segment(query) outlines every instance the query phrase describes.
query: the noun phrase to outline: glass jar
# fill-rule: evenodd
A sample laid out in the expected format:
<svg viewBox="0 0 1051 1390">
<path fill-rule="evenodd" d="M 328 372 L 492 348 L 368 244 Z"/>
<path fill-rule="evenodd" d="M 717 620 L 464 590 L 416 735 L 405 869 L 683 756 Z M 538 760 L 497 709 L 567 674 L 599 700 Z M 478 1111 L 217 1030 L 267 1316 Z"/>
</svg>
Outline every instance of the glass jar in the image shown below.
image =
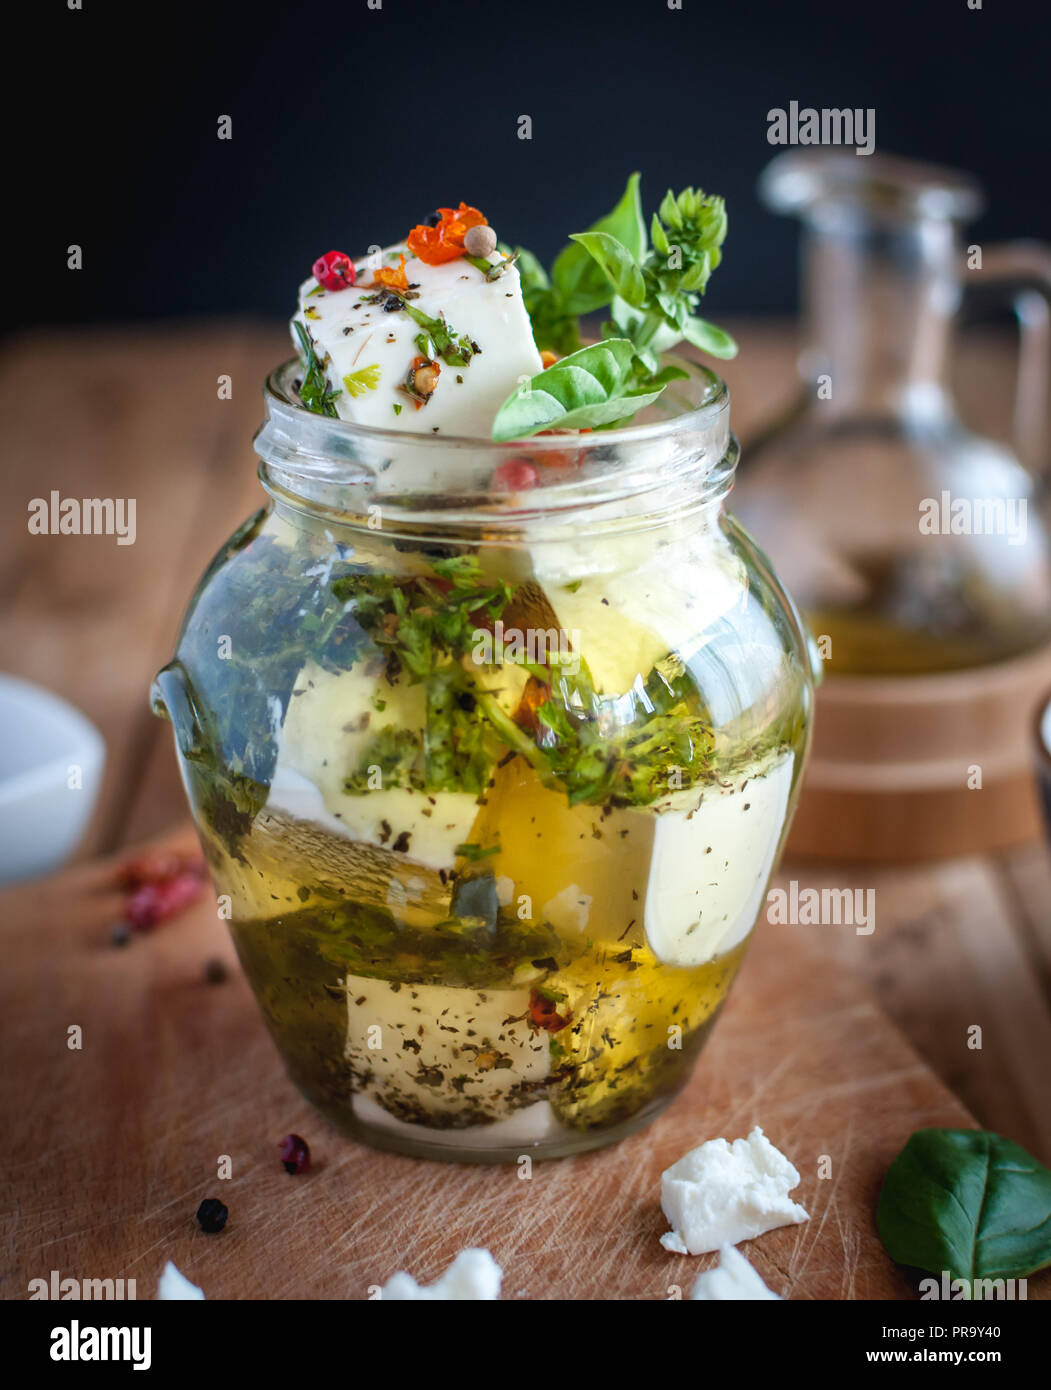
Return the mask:
<svg viewBox="0 0 1051 1390">
<path fill-rule="evenodd" d="M 155 679 L 154 708 L 171 719 L 186 787 L 218 892 L 228 896 L 238 955 L 294 1083 L 332 1122 L 362 1141 L 416 1155 L 477 1161 L 565 1155 L 613 1141 L 651 1120 L 683 1084 L 736 975 L 791 816 L 808 737 L 812 692 L 807 646 L 796 616 L 763 557 L 723 508 L 737 459 L 724 384 L 694 363 L 643 423 L 619 431 L 532 439 L 516 446 L 365 428 L 310 413 L 296 403 L 294 362 L 268 380 L 265 423 L 255 442 L 269 504 L 232 536 L 197 587 L 172 661 Z"/>
<path fill-rule="evenodd" d="M 980 209 L 979 191 L 965 175 L 879 154 L 864 159 L 837 151 L 793 150 L 772 160 L 759 183 L 766 205 L 803 220 L 804 388 L 791 410 L 751 442 L 734 497 L 739 516 L 769 552 L 823 647 L 828 674 L 853 677 L 932 674 L 988 665 L 1033 652 L 1051 640 L 1051 546 L 1041 474 L 1046 470 L 1051 250 L 1031 242 L 961 249 L 959 228 Z M 1017 451 L 969 432 L 959 420 L 948 384 L 948 364 L 962 305 L 1014 307 L 1022 330 L 1015 416 Z"/>
</svg>

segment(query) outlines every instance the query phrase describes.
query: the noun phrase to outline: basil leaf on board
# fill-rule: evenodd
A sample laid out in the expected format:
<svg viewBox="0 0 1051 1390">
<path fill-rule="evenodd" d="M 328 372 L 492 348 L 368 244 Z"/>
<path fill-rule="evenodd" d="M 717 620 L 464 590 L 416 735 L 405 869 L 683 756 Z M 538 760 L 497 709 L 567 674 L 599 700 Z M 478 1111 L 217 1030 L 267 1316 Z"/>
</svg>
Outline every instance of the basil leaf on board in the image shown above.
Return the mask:
<svg viewBox="0 0 1051 1390">
<path fill-rule="evenodd" d="M 598 265 L 606 279 L 618 295 L 633 307 L 641 307 L 646 298 L 646 289 L 641 270 L 627 248 L 613 236 L 604 232 L 588 232 L 572 235 L 571 240 L 582 246 Z"/>
<path fill-rule="evenodd" d="M 877 1225 L 881 1241 L 894 1261 L 938 1274 L 947 1271 L 955 1279 L 1023 1278 L 1051 1264 L 1051 1172 L 1018 1145 L 989 1131 L 929 1128 L 914 1133 L 889 1168 L 878 1200 Z"/>
<path fill-rule="evenodd" d="M 550 428 L 599 428 L 630 416 L 657 399 L 664 387 L 633 389 L 633 375 L 636 369 L 634 347 L 627 339 L 613 338 L 581 349 L 534 376 L 515 390 L 501 406 L 493 425 L 492 438 L 500 443 L 520 439 Z"/>
</svg>

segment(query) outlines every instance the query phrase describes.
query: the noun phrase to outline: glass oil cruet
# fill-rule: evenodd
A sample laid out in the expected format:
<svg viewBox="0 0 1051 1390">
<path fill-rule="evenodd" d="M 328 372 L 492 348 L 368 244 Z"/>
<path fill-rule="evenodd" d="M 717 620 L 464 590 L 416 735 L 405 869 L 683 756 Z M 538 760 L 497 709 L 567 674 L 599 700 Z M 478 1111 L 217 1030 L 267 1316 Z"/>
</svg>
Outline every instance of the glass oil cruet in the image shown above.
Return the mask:
<svg viewBox="0 0 1051 1390">
<path fill-rule="evenodd" d="M 802 218 L 805 338 L 800 367 L 805 386 L 796 406 L 747 447 L 731 507 L 770 554 L 818 640 L 828 675 L 930 675 L 988 665 L 1033 651 L 1051 641 L 1051 548 L 1040 477 L 1047 464 L 1051 249 L 1030 242 L 963 251 L 958 228 L 981 208 L 980 191 L 966 176 L 892 157 L 824 151 L 788 152 L 770 162 L 760 180 L 760 194 L 769 207 Z M 1013 449 L 970 432 L 960 421 L 947 385 L 949 350 L 961 309 L 975 289 L 986 302 L 1013 307 L 1021 327 Z"/>
</svg>

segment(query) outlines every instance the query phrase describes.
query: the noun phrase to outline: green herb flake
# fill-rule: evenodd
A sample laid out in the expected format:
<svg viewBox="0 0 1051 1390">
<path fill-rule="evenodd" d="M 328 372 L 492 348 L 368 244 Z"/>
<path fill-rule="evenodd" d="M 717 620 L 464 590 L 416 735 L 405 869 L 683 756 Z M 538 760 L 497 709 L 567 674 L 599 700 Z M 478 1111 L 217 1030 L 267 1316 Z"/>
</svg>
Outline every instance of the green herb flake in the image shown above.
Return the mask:
<svg viewBox="0 0 1051 1390">
<path fill-rule="evenodd" d="M 349 395 L 355 398 L 362 396 L 368 391 L 377 389 L 381 376 L 381 371 L 378 364 L 371 364 L 341 378 Z"/>
</svg>

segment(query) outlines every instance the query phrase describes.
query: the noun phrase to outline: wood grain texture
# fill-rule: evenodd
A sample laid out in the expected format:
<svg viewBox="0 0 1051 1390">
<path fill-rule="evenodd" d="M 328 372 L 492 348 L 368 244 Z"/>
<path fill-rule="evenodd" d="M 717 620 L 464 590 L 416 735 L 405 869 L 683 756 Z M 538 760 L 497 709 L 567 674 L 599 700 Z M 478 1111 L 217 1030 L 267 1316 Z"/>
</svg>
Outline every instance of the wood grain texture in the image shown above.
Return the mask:
<svg viewBox="0 0 1051 1390">
<path fill-rule="evenodd" d="M 1043 1060 L 1051 1056 L 1051 1016 L 1045 958 L 1043 970 L 1035 943 L 1046 940 L 1051 901 L 1048 891 L 1048 854 L 1037 844 L 1004 858 L 973 858 L 909 867 L 844 866 L 828 867 L 788 862 L 777 877 L 783 887 L 793 878 L 800 889 L 848 889 L 874 894 L 875 930 L 863 936 L 846 926 L 796 927 L 814 951 L 853 968 L 866 977 L 880 1003 L 928 1063 L 984 1125 L 1021 1143 L 1045 1163 L 1051 1162 L 1051 1076 Z M 974 1025 L 981 1027 L 980 1049 L 969 1042 Z"/>
<path fill-rule="evenodd" d="M 337 1135 L 303 1102 L 286 1078 L 210 902 L 121 950 L 108 945 L 108 926 L 118 910 L 109 868 L 99 862 L 0 895 L 8 962 L 0 995 L 9 1040 L 1 1085 L 17 1205 L 5 1222 L 3 1294 L 23 1298 L 29 1279 L 57 1270 L 82 1277 L 136 1278 L 140 1297 L 149 1297 L 168 1258 L 212 1297 L 360 1298 L 400 1267 L 430 1281 L 467 1245 L 488 1245 L 505 1269 L 507 1298 L 666 1298 L 715 1259 L 669 1256 L 660 1245 L 659 1173 L 691 1147 L 715 1136 L 738 1137 L 759 1123 L 804 1175 L 796 1195 L 812 1214 L 809 1223 L 767 1234 L 746 1250 L 771 1287 L 792 1298 L 907 1298 L 913 1286 L 879 1246 L 872 1218 L 883 1172 L 910 1133 L 921 1125 L 968 1125 L 969 1115 L 919 1059 L 851 973 L 815 955 L 800 929 L 764 926 L 688 1090 L 652 1127 L 608 1151 L 535 1166 L 527 1179 L 516 1170 L 432 1163 L 376 1153 Z M 313 1171 L 291 1179 L 278 1162 L 277 1142 L 289 1130 L 305 1135 L 314 1155 Z M 200 1234 L 193 1217 L 200 1200 L 217 1194 L 231 1209 L 227 1229 L 217 1237 Z M 221 986 L 204 982 L 204 964 L 219 956 L 232 968 Z M 217 1164 L 224 1153 L 232 1159 L 233 1179 L 217 1181 Z M 83 1050 L 66 1048 L 70 1024 L 83 1028 Z M 832 1162 L 830 1179 L 817 1176 L 823 1154 Z"/>
<path fill-rule="evenodd" d="M 123 843 L 143 767 L 162 734 L 148 708 L 148 689 L 155 671 L 168 659 L 192 588 L 211 556 L 237 523 L 265 500 L 257 482 L 250 439 L 263 414 L 260 395 L 263 375 L 285 352 L 277 329 L 220 324 L 155 330 L 137 329 L 25 335 L 11 341 L 0 359 L 0 404 L 5 420 L 5 466 L 0 479 L 0 499 L 9 524 L 0 564 L 0 650 L 5 668 L 54 690 L 80 706 L 107 738 L 108 760 L 102 791 L 84 853 Z M 48 496 L 54 488 L 61 496 L 135 499 L 135 544 L 118 545 L 114 536 L 30 535 L 24 520 L 30 498 Z M 232 399 L 219 399 L 217 381 L 220 374 L 232 377 Z M 55 406 L 54 382 L 63 383 L 59 407 Z"/>
</svg>

